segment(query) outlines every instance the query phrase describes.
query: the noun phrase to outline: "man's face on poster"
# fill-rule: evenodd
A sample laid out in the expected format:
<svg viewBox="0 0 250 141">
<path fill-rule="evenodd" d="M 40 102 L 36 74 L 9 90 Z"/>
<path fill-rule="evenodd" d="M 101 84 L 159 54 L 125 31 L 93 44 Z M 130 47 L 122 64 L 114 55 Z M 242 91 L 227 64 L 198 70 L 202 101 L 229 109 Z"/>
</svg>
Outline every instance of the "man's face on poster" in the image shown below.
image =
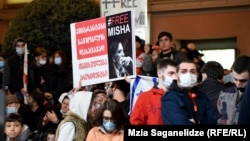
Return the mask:
<svg viewBox="0 0 250 141">
<path fill-rule="evenodd" d="M 122 44 L 120 43 L 119 42 L 114 58 L 114 62 L 121 64 L 122 64 L 122 57 L 124 57 L 124 53 Z"/>
</svg>

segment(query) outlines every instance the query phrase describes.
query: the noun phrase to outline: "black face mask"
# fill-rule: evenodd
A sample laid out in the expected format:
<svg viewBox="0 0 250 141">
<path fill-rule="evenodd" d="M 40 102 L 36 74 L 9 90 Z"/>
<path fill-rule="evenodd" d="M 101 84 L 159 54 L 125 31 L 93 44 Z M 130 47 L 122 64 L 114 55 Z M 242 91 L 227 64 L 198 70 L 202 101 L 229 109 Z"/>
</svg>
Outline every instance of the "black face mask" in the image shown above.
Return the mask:
<svg viewBox="0 0 250 141">
<path fill-rule="evenodd" d="M 245 89 L 246 88 L 237 88 L 240 92 L 244 93 Z"/>
</svg>

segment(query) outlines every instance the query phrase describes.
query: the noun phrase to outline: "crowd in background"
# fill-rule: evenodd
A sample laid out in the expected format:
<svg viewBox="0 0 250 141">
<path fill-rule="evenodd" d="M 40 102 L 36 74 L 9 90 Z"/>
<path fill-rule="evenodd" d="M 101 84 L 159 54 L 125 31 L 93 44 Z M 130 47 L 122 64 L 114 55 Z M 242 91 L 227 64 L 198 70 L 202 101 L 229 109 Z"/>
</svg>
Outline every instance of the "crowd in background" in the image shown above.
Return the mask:
<svg viewBox="0 0 250 141">
<path fill-rule="evenodd" d="M 120 141 L 124 140 L 124 125 L 193 125 L 197 124 L 206 125 L 227 125 L 248 124 L 247 114 L 250 109 L 248 100 L 250 87 L 248 83 L 250 67 L 250 57 L 245 55 L 241 55 L 236 58 L 230 70 L 225 69 L 219 62 L 215 61 L 204 62 L 201 57 L 205 56 L 198 51 L 194 43 L 189 43 L 185 46 L 177 50 L 173 41 L 174 39 L 171 33 L 164 31 L 159 33 L 157 43 L 153 44 L 146 42 L 138 36 L 135 37 L 136 45 L 136 75 L 140 75 L 158 78 L 157 85 L 151 87 L 149 91 L 144 91 L 139 95 L 132 112 L 128 115 L 130 108 L 130 93 L 131 79 L 123 75 L 125 80 L 120 80 L 76 88 L 73 88 L 73 83 L 72 64 L 64 51 L 58 50 L 49 55 L 47 51 L 44 47 L 37 47 L 34 51 L 30 53 L 28 62 L 27 89 L 24 88 L 23 82 L 24 80 L 23 75 L 24 57 L 26 40 L 22 38 L 17 38 L 13 43 L 12 49 L 14 53 L 8 56 L 0 53 L 0 78 L 2 82 L 1 88 L 6 92 L 6 115 L 4 132 L 6 137 L 6 141 L 84 141 Z M 87 106 L 80 101 L 85 98 L 77 93 L 77 91 L 90 91 L 93 95 L 88 110 L 84 111 L 82 107 Z M 118 45 L 112 48 L 119 48 Z"/>
</svg>

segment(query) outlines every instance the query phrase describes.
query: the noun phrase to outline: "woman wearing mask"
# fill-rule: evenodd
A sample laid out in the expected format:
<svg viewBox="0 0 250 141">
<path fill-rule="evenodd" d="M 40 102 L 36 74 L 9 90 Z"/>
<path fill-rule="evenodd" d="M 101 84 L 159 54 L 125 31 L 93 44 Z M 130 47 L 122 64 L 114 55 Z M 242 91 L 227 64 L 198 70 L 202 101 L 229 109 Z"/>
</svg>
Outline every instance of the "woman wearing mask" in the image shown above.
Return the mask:
<svg viewBox="0 0 250 141">
<path fill-rule="evenodd" d="M 59 98 L 62 93 L 67 92 L 71 90 L 73 86 L 71 84 L 71 70 L 69 66 L 68 59 L 64 51 L 60 50 L 59 50 L 55 52 L 54 52 L 53 56 L 54 60 L 54 62 L 48 66 L 48 70 L 44 77 L 44 81 L 42 90 L 45 92 L 45 97 L 52 106 L 55 106 L 59 104 L 58 101 Z"/>
<path fill-rule="evenodd" d="M 96 118 L 97 112 L 99 109 L 101 105 L 102 104 L 106 101 L 107 97 L 106 91 L 105 90 L 100 88 L 95 88 L 97 89 L 93 90 L 93 95 L 91 103 L 89 108 L 88 115 L 87 126 L 87 130 L 90 130 L 93 126 L 93 120 Z"/>
<path fill-rule="evenodd" d="M 35 87 L 41 89 L 42 83 L 42 78 L 44 77 L 45 73 L 47 70 L 47 50 L 43 47 L 37 47 L 34 51 L 32 55 L 33 55 L 33 59 L 31 63 L 29 64 L 28 69 L 28 84 L 27 89 L 28 87 L 28 93 L 31 93 Z"/>
<path fill-rule="evenodd" d="M 124 139 L 124 125 L 129 122 L 128 121 L 127 117 L 124 110 L 123 109 L 119 103 L 119 102 L 113 99 L 107 99 L 103 105 L 102 104 L 99 111 L 98 111 L 96 119 L 94 123 L 95 123 L 95 126 L 89 131 L 87 136 L 86 141 L 123 141 Z"/>
</svg>

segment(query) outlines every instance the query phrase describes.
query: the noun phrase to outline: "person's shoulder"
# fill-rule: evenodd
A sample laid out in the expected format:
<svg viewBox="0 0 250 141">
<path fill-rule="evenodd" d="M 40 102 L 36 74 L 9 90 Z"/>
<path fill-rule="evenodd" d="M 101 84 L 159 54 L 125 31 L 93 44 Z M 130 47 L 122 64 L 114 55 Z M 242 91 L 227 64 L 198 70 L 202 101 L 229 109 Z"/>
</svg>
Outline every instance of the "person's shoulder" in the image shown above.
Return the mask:
<svg viewBox="0 0 250 141">
<path fill-rule="evenodd" d="M 75 128 L 75 126 L 73 122 L 69 121 L 65 122 L 60 125 L 60 129 L 64 129 L 62 128 L 69 129 L 71 127 Z"/>
<path fill-rule="evenodd" d="M 184 94 L 175 90 L 169 90 L 163 94 L 162 99 L 162 100 L 167 99 L 176 99 L 176 98 L 181 96 Z"/>
<path fill-rule="evenodd" d="M 17 59 L 17 55 L 16 54 L 13 54 L 9 55 L 6 59 L 6 61 L 15 59 L 16 57 Z"/>
<path fill-rule="evenodd" d="M 171 51 L 175 54 L 181 55 L 185 55 L 186 57 L 186 54 L 178 50 L 174 49 Z"/>
<path fill-rule="evenodd" d="M 100 130 L 100 127 L 99 126 L 95 126 L 91 128 L 90 131 L 91 131 L 94 132 L 92 131 L 96 132 Z"/>
</svg>

